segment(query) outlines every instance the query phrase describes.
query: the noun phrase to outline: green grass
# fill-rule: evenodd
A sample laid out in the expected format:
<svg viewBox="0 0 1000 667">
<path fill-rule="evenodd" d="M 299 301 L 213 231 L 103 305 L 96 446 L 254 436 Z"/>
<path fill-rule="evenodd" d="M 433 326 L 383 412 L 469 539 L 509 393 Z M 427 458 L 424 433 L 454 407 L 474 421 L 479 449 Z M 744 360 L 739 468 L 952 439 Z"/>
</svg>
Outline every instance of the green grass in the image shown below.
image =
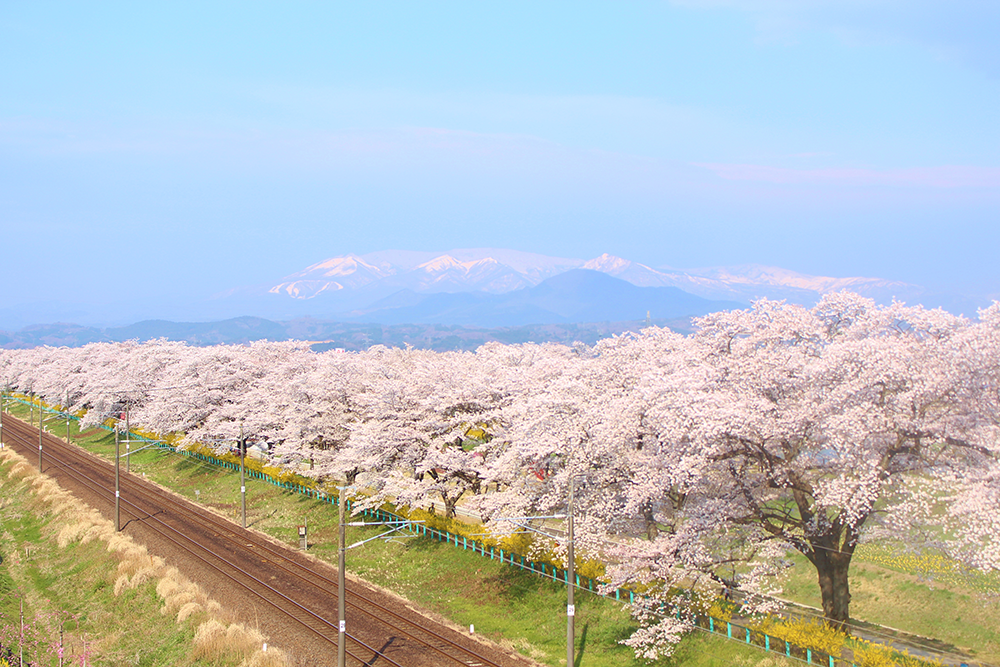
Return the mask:
<svg viewBox="0 0 1000 667">
<path fill-rule="evenodd" d="M 43 664 L 55 664 L 54 645 L 58 645 L 61 627 L 66 657 L 79 656 L 87 645 L 93 653 L 89 664 L 188 665 L 193 631 L 191 624 L 178 625 L 160 615 L 162 603 L 156 594 L 154 584 L 143 585 L 115 597 L 113 587 L 118 560 L 100 540 L 58 548 L 54 534 L 58 528 L 47 507 L 19 481 L 6 477 L 11 464 L 0 465 L 0 551 L 0 626 L 18 628 L 21 598 L 31 640 L 25 651 L 25 661 L 41 659 Z"/>
<path fill-rule="evenodd" d="M 425 537 L 386 542 L 378 539 L 348 552 L 348 572 L 405 597 L 464 628 L 475 625 L 475 632 L 551 666 L 565 665 L 566 587 Z M 338 527 L 336 508 L 257 480 L 248 479 L 248 525 L 290 545 L 298 545 L 297 526 L 308 523 L 310 554 L 336 564 Z M 218 468 L 191 458 L 150 448 L 131 456 L 132 472 L 146 477 L 235 521 L 240 521 L 239 473 Z M 620 603 L 580 591 L 576 596 L 576 667 L 637 667 L 650 663 L 636 659 L 632 651 L 618 642 L 630 636 L 636 626 Z M 776 655 L 718 637 L 696 633 L 685 639 L 674 657 L 656 662 L 660 667 L 741 665 L 760 667 L 797 664 Z M 89 428 L 82 439 L 75 421 L 70 430 L 72 441 L 111 461 L 114 455 L 113 433 Z M 381 529 L 348 528 L 348 544 L 377 534 Z M 47 430 L 65 438 L 65 421 L 53 421 Z M 15 414 L 26 419 L 27 407 L 19 405 L 8 408 Z"/>
<path fill-rule="evenodd" d="M 565 664 L 565 587 L 422 537 L 388 544 L 377 540 L 349 552 L 348 571 L 404 596 L 464 627 L 474 624 L 478 632 L 551 665 Z M 1000 663 L 1000 577 L 968 573 L 926 555 L 903 557 L 901 548 L 883 545 L 859 549 L 851 572 L 852 617 L 938 640 L 940 649 L 965 651 L 984 662 Z M 298 543 L 297 526 L 307 521 L 312 554 L 336 562 L 337 518 L 333 507 L 259 481 L 247 479 L 249 525 L 293 546 Z M 230 518 L 239 521 L 239 474 L 178 455 L 149 449 L 132 456 L 132 470 Z M 642 665 L 618 641 L 630 635 L 635 626 L 618 604 L 583 592 L 577 596 L 578 665 Z M 738 643 L 696 633 L 684 641 L 674 659 L 660 663 L 665 665 L 770 664 L 771 657 Z M 793 555 L 783 595 L 790 600 L 815 607 L 821 606 L 815 571 L 803 557 Z M 96 431 L 81 441 L 75 421 L 71 426 L 71 436 L 93 452 L 112 460 L 115 437 L 108 431 Z M 376 534 L 374 530 L 348 529 L 348 543 Z M 65 436 L 65 422 L 51 424 L 50 431 Z M 28 408 L 18 405 L 13 412 L 25 418 Z"/>
<path fill-rule="evenodd" d="M 1000 603 L 996 597 L 988 598 L 980 587 L 981 575 L 975 575 L 967 585 L 957 578 L 947 581 L 927 578 L 926 571 L 918 573 L 902 571 L 913 562 L 902 556 L 902 545 L 888 545 L 882 548 L 896 555 L 889 560 L 879 550 L 861 551 L 852 564 L 850 577 L 852 618 L 874 623 L 933 639 L 940 650 L 965 652 L 980 661 L 995 664 L 1000 663 Z M 796 564 L 789 569 L 782 597 L 813 607 L 821 607 L 816 571 L 804 557 L 796 555 L 789 559 Z"/>
</svg>

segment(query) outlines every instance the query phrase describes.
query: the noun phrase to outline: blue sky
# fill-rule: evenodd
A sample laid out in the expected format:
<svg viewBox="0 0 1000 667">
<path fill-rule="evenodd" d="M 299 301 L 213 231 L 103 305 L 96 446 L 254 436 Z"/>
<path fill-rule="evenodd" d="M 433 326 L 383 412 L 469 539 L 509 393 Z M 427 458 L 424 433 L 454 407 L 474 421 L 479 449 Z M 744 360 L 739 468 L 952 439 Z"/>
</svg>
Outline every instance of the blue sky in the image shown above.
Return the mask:
<svg viewBox="0 0 1000 667">
<path fill-rule="evenodd" d="M 2 307 L 25 301 L 197 297 L 235 286 L 273 280 L 330 256 L 394 248 L 427 250 L 493 246 L 585 259 L 607 252 L 655 266 L 691 267 L 748 263 L 770 264 L 813 274 L 875 276 L 976 293 L 1000 293 L 997 250 L 1000 246 L 1000 4 L 992 0 L 680 0 L 673 2 L 331 3 L 6 3 L 0 14 L 0 215 Z"/>
</svg>

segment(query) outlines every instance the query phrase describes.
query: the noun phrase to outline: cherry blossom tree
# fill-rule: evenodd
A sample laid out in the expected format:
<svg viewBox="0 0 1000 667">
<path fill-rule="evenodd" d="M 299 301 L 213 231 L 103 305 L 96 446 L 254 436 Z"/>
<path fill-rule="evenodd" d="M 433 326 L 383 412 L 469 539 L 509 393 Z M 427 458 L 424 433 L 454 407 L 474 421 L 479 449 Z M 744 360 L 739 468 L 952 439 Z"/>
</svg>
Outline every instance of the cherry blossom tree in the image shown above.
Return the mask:
<svg viewBox="0 0 1000 667">
<path fill-rule="evenodd" d="M 183 433 L 188 442 L 219 443 L 219 448 L 231 447 L 242 434 L 251 440 L 276 439 L 289 409 L 286 388 L 296 376 L 307 371 L 313 358 L 303 343 L 288 343 L 256 342 L 247 346 L 231 345 L 188 349 L 188 353 L 164 373 L 158 386 L 152 389 L 158 398 L 136 410 L 135 418 L 161 434 L 176 432 Z"/>
<path fill-rule="evenodd" d="M 612 585 L 639 584 L 650 593 L 634 609 L 644 626 L 631 643 L 647 657 L 666 651 L 686 623 L 654 613 L 683 585 L 697 595 L 739 586 L 762 609 L 777 589 L 784 549 L 799 550 L 815 567 L 826 617 L 836 626 L 849 620 L 849 570 L 854 551 L 865 535 L 922 527 L 971 563 L 994 567 L 997 551 L 997 420 L 980 414 L 997 403 L 994 393 L 983 403 L 984 388 L 997 392 L 996 364 L 996 313 L 986 312 L 977 326 L 942 312 L 902 306 L 879 307 L 853 294 L 830 295 L 812 310 L 763 300 L 750 310 L 711 315 L 698 321 L 699 333 L 686 339 L 654 330 L 601 343 L 589 361 L 548 374 L 519 373 L 529 386 L 512 410 L 510 465 L 527 473 L 507 493 L 494 496 L 483 506 L 497 516 L 554 510 L 564 505 L 570 476 L 585 476 L 576 494 L 582 523 L 577 533 L 610 558 Z M 959 523 L 941 519 L 940 503 L 947 503 Z"/>
<path fill-rule="evenodd" d="M 446 516 L 454 516 L 459 502 L 467 495 L 477 496 L 483 493 L 490 482 L 499 483 L 491 474 L 491 467 L 506 448 L 504 410 L 509 404 L 496 385 L 492 367 L 483 364 L 480 356 L 468 353 L 449 353 L 444 364 L 433 357 L 428 358 L 433 364 L 421 402 L 425 408 L 423 427 L 434 435 L 428 442 L 423 458 L 416 467 L 410 492 L 414 501 L 420 502 L 429 498 L 439 497 L 444 504 Z"/>
<path fill-rule="evenodd" d="M 490 526 L 503 533 L 507 517 L 563 512 L 573 487 L 579 547 L 608 560 L 609 586 L 638 585 L 647 593 L 632 609 L 642 627 L 628 643 L 647 658 L 668 653 L 690 618 L 658 613 L 665 603 L 694 608 L 726 589 L 740 588 L 751 605 L 764 609 L 779 586 L 784 553 L 798 550 L 815 568 L 825 616 L 837 627 L 850 620 L 850 563 L 860 542 L 887 535 L 923 540 L 980 569 L 1000 568 L 1000 304 L 982 311 L 977 322 L 918 307 L 880 306 L 851 293 L 830 294 L 812 309 L 763 299 L 748 310 L 718 313 L 697 320 L 697 333 L 686 337 L 657 327 L 584 346 L 490 343 L 472 354 L 375 347 L 363 352 L 314 354 L 301 342 L 198 348 L 164 341 L 92 344 L 76 350 L 56 348 L 0 352 L 0 382 L 60 402 L 86 408 L 93 424 L 128 407 L 134 424 L 226 448 L 240 435 L 271 444 L 275 462 L 297 467 L 307 460 L 315 477 L 343 479 L 372 507 L 388 500 L 420 508 L 439 501 L 452 516 L 461 502 L 478 509 Z"/>
<path fill-rule="evenodd" d="M 759 559 L 771 543 L 800 551 L 816 568 L 825 618 L 838 627 L 849 621 L 849 567 L 866 525 L 877 513 L 879 523 L 899 522 L 928 492 L 927 480 L 939 474 L 952 477 L 958 469 L 968 473 L 986 468 L 996 445 L 970 444 L 966 439 L 967 414 L 976 407 L 958 396 L 964 383 L 951 342 L 968 328 L 968 322 L 945 313 L 895 305 L 884 308 L 853 294 L 828 295 L 813 310 L 763 300 L 750 309 L 701 317 L 688 354 L 698 373 L 677 373 L 650 378 L 649 424 L 656 435 L 655 448 L 645 448 L 649 473 L 637 477 L 634 490 L 645 503 L 658 486 L 664 493 L 656 516 L 668 533 L 654 549 L 642 544 L 634 571 L 655 569 L 655 556 L 665 556 L 668 567 L 680 562 L 701 569 L 741 558 L 757 562 L 745 579 L 758 587 L 775 558 Z"/>
<path fill-rule="evenodd" d="M 942 548 L 955 558 L 974 568 L 987 571 L 1000 571 L 1000 303 L 980 311 L 979 321 L 948 340 L 950 350 L 948 367 L 944 370 L 953 385 L 953 400 L 964 408 L 954 412 L 946 437 L 947 452 L 933 469 L 928 483 L 916 483 L 909 501 L 886 527 L 893 532 L 920 530 L 919 535 L 929 536 L 928 545 Z"/>
<path fill-rule="evenodd" d="M 283 415 L 281 428 L 275 433 L 276 443 L 274 454 L 279 461 L 308 461 L 311 475 L 322 481 L 330 478 L 352 483 L 360 469 L 347 450 L 350 427 L 357 419 L 359 412 L 354 400 L 366 390 L 356 354 L 329 351 L 305 360 L 310 366 L 302 372 L 283 380 L 280 386 L 270 387 L 268 393 L 274 406 L 261 408 L 262 413 L 280 411 Z"/>
<path fill-rule="evenodd" d="M 458 502 L 468 493 L 477 494 L 484 490 L 491 452 L 497 444 L 488 429 L 497 427 L 493 411 L 495 395 L 477 367 L 476 355 L 468 353 L 436 353 L 411 349 L 397 350 L 377 347 L 357 356 L 363 367 L 365 390 L 351 400 L 357 418 L 349 427 L 350 434 L 345 454 L 356 463 L 359 472 L 354 481 L 355 488 L 364 490 L 365 498 L 358 506 L 376 505 L 391 497 L 400 505 L 426 506 L 438 499 L 444 503 L 446 516 L 454 516 Z"/>
</svg>

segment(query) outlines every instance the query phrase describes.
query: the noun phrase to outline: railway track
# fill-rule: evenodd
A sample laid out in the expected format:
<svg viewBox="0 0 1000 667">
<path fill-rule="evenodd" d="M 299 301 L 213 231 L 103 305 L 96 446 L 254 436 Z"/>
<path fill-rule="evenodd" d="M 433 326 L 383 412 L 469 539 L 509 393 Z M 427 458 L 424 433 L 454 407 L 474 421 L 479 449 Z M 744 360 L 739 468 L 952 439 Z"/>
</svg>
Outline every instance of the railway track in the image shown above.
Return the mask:
<svg viewBox="0 0 1000 667">
<path fill-rule="evenodd" d="M 329 647 L 333 665 L 338 633 L 336 608 L 337 584 L 332 568 L 322 567 L 298 552 L 276 544 L 133 475 L 121 474 L 120 479 L 123 530 L 136 521 L 249 593 Z M 437 630 L 427 627 L 431 622 L 408 610 L 396 611 L 374 599 L 374 595 L 359 587 L 347 586 L 348 628 L 358 627 L 360 631 L 347 633 L 348 663 L 361 665 L 434 666 L 500 667 L 527 662 L 513 657 L 507 660 L 485 655 L 482 646 L 454 631 L 442 627 Z M 48 433 L 43 433 L 43 471 L 51 476 L 71 480 L 114 506 L 114 466 Z M 38 429 L 6 414 L 2 416 L 4 442 L 30 459 L 38 453 Z"/>
</svg>

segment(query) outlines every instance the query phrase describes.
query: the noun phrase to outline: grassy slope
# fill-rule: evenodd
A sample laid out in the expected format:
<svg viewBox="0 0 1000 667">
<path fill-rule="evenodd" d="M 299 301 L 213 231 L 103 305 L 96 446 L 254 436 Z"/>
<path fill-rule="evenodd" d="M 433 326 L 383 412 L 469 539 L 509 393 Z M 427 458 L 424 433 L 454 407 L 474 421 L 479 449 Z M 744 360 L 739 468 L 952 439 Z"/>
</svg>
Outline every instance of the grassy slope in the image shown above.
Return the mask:
<svg viewBox="0 0 1000 667">
<path fill-rule="evenodd" d="M 414 539 L 400 542 L 373 541 L 349 553 L 348 571 L 409 598 L 465 627 L 473 623 L 478 631 L 550 665 L 565 664 L 565 588 L 430 540 Z M 995 594 L 991 602 L 982 593 L 1000 591 L 998 578 L 961 576 L 927 578 L 927 565 L 915 557 L 901 557 L 899 550 L 888 547 L 859 553 L 852 568 L 852 616 L 939 640 L 941 648 L 955 647 L 969 651 L 979 660 L 1000 665 L 1000 604 Z M 337 523 L 334 508 L 250 479 L 248 483 L 249 521 L 255 528 L 289 544 L 297 544 L 296 526 L 308 521 L 312 554 L 336 562 Z M 133 471 L 156 481 L 231 518 L 239 520 L 239 475 L 175 455 L 146 451 L 133 456 Z M 629 650 L 616 644 L 635 628 L 618 604 L 582 593 L 577 598 L 577 622 L 579 665 L 639 665 Z M 675 658 L 665 665 L 773 664 L 771 658 L 754 649 L 706 635 L 687 638 Z M 820 604 L 815 572 L 803 557 L 793 557 L 783 595 L 794 601 L 816 607 Z M 108 459 L 113 458 L 113 436 L 105 431 L 95 431 L 81 443 Z M 349 543 L 376 532 L 350 528 Z M 64 422 L 50 428 L 56 434 L 65 434 Z M 14 409 L 16 414 L 28 414 L 23 406 Z M 74 422 L 71 437 L 80 439 Z M 912 572 L 924 572 L 923 579 Z"/>
<path fill-rule="evenodd" d="M 348 571 L 403 596 L 464 627 L 474 624 L 476 632 L 551 666 L 565 665 L 565 587 L 426 538 L 387 542 L 376 540 L 348 553 Z M 255 480 L 248 480 L 248 521 L 252 527 L 289 544 L 298 545 L 297 526 L 307 521 L 312 554 L 336 563 L 337 517 L 336 508 Z M 197 461 L 148 449 L 131 457 L 133 474 L 141 474 L 232 519 L 240 520 L 239 475 Z M 577 667 L 634 667 L 649 664 L 636 659 L 631 650 L 617 643 L 630 635 L 636 626 L 618 603 L 585 593 L 576 594 Z M 720 667 L 732 665 L 763 667 L 794 664 L 778 656 L 768 656 L 760 650 L 720 638 L 699 634 L 686 638 L 674 658 L 656 663 L 662 666 Z M 91 429 L 82 439 L 75 423 L 71 425 L 71 438 L 93 452 L 113 461 L 114 441 L 112 433 Z M 377 533 L 376 529 L 348 528 L 348 544 Z M 58 435 L 65 435 L 65 422 L 54 422 L 47 428 Z M 26 419 L 26 407 L 13 407 L 13 413 Z"/>
<path fill-rule="evenodd" d="M 939 578 L 920 577 L 909 571 L 913 559 L 903 555 L 902 546 L 874 550 L 868 561 L 863 550 L 852 566 L 850 581 L 852 617 L 872 622 L 936 640 L 939 648 L 948 651 L 956 649 L 969 652 L 979 660 L 993 664 L 1000 664 L 1000 600 L 994 595 L 991 602 L 984 592 L 981 577 L 971 576 L 965 581 L 957 577 L 951 581 L 943 581 Z M 784 586 L 784 598 L 818 608 L 821 604 L 815 571 L 804 557 L 795 556 Z M 892 551 L 899 555 L 891 559 L 883 558 L 879 552 Z"/>
<path fill-rule="evenodd" d="M 65 621 L 64 645 L 67 657 L 80 655 L 85 640 L 91 646 L 98 664 L 181 665 L 195 664 L 189 660 L 193 631 L 189 624 L 178 625 L 160 615 L 162 602 L 156 594 L 155 584 L 151 583 L 114 595 L 117 559 L 100 540 L 57 547 L 54 534 L 57 528 L 47 507 L 32 494 L 21 481 L 7 479 L 9 464 L 0 466 L 0 557 L 0 625 L 18 626 L 20 594 L 24 592 L 25 614 L 29 627 L 40 629 L 41 656 L 50 656 L 45 646 L 58 641 L 61 616 Z M 25 660 L 35 660 L 35 648 L 25 651 Z M 49 657 L 43 664 L 51 664 L 55 657 Z"/>
</svg>

